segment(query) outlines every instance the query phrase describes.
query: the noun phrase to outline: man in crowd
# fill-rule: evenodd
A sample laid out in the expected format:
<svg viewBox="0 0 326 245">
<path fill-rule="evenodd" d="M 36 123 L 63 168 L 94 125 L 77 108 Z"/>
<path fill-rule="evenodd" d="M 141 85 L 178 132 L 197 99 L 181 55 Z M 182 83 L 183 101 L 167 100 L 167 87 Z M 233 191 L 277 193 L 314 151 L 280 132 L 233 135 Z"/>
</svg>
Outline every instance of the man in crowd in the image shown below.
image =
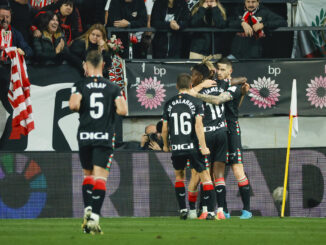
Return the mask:
<svg viewBox="0 0 326 245">
<path fill-rule="evenodd" d="M 230 17 L 229 26 L 231 28 L 242 28 L 244 32 L 236 33 L 236 34 L 233 40 L 231 48 L 231 52 L 236 58 L 241 59 L 262 58 L 263 41 L 269 31 L 278 27 L 283 27 L 287 26 L 287 22 L 280 16 L 274 13 L 260 4 L 260 0 L 244 0 L 244 8 L 242 7 L 235 11 L 234 15 Z"/>
<path fill-rule="evenodd" d="M 180 93 L 174 96 L 165 103 L 163 113 L 163 123 L 162 134 L 164 145 L 163 149 L 165 152 L 172 151 L 172 163 L 175 170 L 176 181 L 175 182 L 175 191 L 180 210 L 180 219 L 186 219 L 188 215 L 185 197 L 185 168 L 189 160 L 190 165 L 198 174 L 203 185 L 203 195 L 208 207 L 208 211 L 207 220 L 215 220 L 215 206 L 216 202 L 213 184 L 209 173 L 206 169 L 205 162 L 205 158 L 210 152 L 206 145 L 202 117 L 204 113 L 202 102 L 188 94 L 191 88 L 191 77 L 187 74 L 180 74 L 177 79 L 177 88 Z"/>
<path fill-rule="evenodd" d="M 100 211 L 105 197 L 106 187 L 106 183 L 111 165 L 113 156 L 114 133 L 114 129 L 116 114 L 123 116 L 127 114 L 127 105 L 118 86 L 111 83 L 106 79 L 103 78 L 103 59 L 101 54 L 96 50 L 89 52 L 86 57 L 86 61 L 84 64 L 86 78 L 74 84 L 69 102 L 70 109 L 80 113 L 80 124 L 78 130 L 79 155 L 84 174 L 82 189 L 84 204 L 84 221 L 81 227 L 85 233 L 102 233 L 99 222 Z"/>
</svg>

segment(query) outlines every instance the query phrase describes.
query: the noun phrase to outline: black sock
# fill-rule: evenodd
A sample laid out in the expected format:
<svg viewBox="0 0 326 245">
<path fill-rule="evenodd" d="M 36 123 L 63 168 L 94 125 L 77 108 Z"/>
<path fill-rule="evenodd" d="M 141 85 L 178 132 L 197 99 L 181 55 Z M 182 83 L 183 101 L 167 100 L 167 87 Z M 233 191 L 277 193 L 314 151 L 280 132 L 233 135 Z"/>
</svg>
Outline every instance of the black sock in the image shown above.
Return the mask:
<svg viewBox="0 0 326 245">
<path fill-rule="evenodd" d="M 189 191 L 188 189 L 188 199 L 190 210 L 192 210 L 196 209 L 196 205 L 198 193 L 198 191 Z"/>
<path fill-rule="evenodd" d="M 206 205 L 207 203 L 207 208 L 208 212 L 215 212 L 216 204 L 216 200 L 214 188 L 212 181 L 211 183 L 203 183 L 203 200 L 204 198 Z"/>
<path fill-rule="evenodd" d="M 250 211 L 250 186 L 249 184 L 244 186 L 239 187 L 240 194 L 243 204 L 243 209 L 249 211 Z"/>
<path fill-rule="evenodd" d="M 94 180 L 92 176 L 85 176 L 82 186 L 82 190 L 84 205 L 85 208 L 92 205 L 92 193 L 95 181 Z"/>
<path fill-rule="evenodd" d="M 226 194 L 226 190 L 225 185 L 219 185 L 215 187 L 216 197 L 218 207 L 221 208 L 221 206 L 224 210 L 225 204 Z"/>
<path fill-rule="evenodd" d="M 185 190 L 185 185 L 183 181 L 176 181 L 175 184 L 175 191 L 177 200 L 179 205 L 179 209 L 182 210 L 182 209 L 186 209 L 186 205 Z"/>
<path fill-rule="evenodd" d="M 96 179 L 95 182 L 94 189 L 93 187 L 92 202 L 92 212 L 96 214 L 100 215 L 101 207 L 102 207 L 105 196 L 106 190 L 106 181 L 102 179 Z"/>
</svg>

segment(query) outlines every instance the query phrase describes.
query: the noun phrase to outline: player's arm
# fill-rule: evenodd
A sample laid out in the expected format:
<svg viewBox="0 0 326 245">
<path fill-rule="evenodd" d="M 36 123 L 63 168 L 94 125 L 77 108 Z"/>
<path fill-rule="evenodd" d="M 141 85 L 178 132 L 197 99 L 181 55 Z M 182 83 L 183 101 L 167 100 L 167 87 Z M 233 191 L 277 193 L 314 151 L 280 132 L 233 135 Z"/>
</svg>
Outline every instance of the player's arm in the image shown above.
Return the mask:
<svg viewBox="0 0 326 245">
<path fill-rule="evenodd" d="M 195 131 L 199 142 L 200 148 L 200 150 L 203 155 L 207 155 L 211 153 L 210 152 L 206 145 L 205 137 L 204 133 L 204 129 L 202 120 L 202 116 L 198 115 L 196 117 L 195 127 Z"/>
<path fill-rule="evenodd" d="M 168 122 L 164 120 L 163 122 L 162 129 L 162 137 L 164 146 L 163 147 L 163 151 L 165 152 L 169 152 L 168 134 Z"/>
<path fill-rule="evenodd" d="M 79 111 L 82 97 L 83 96 L 79 93 L 73 93 L 70 98 L 69 101 L 69 106 L 70 110 L 77 112 Z"/>
<path fill-rule="evenodd" d="M 231 86 L 233 86 L 241 84 L 245 84 L 247 82 L 247 78 L 245 77 L 235 77 L 237 78 L 232 78 L 231 81 Z"/>
<path fill-rule="evenodd" d="M 217 85 L 216 81 L 209 79 L 207 79 L 205 80 L 201 83 L 194 87 L 193 88 L 194 91 L 197 92 L 198 92 L 205 88 L 209 88 Z"/>
<path fill-rule="evenodd" d="M 248 83 L 244 83 L 241 88 L 241 94 L 242 94 L 239 104 L 239 109 L 240 107 L 241 106 L 245 95 L 249 92 L 250 86 Z"/>
<path fill-rule="evenodd" d="M 116 109 L 116 113 L 121 116 L 124 116 L 128 114 L 128 109 L 126 101 L 123 97 L 124 96 L 118 96 L 115 100 Z"/>
<path fill-rule="evenodd" d="M 204 94 L 196 93 L 194 96 L 197 98 L 201 99 L 202 101 L 216 105 L 220 105 L 221 104 L 229 101 L 233 99 L 232 94 L 231 96 L 230 92 L 226 91 L 227 92 L 222 92 L 221 94 L 217 96 Z"/>
</svg>

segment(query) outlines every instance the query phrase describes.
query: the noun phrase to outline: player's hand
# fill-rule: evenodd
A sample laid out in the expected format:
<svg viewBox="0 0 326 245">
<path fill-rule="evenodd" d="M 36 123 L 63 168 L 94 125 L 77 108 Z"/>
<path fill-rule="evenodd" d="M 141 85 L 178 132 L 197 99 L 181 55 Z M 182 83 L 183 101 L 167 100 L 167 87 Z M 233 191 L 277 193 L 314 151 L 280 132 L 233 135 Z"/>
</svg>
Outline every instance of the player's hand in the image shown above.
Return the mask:
<svg viewBox="0 0 326 245">
<path fill-rule="evenodd" d="M 204 80 L 200 85 L 202 88 L 209 88 L 217 85 L 217 82 L 213 80 L 209 79 Z"/>
<path fill-rule="evenodd" d="M 169 152 L 170 151 L 169 147 L 164 145 L 163 148 L 164 153 L 165 152 Z"/>
<path fill-rule="evenodd" d="M 248 83 L 244 83 L 241 88 L 241 91 L 242 95 L 246 95 L 249 91 L 250 89 L 250 85 Z"/>
<path fill-rule="evenodd" d="M 149 146 L 149 148 L 153 150 L 160 151 L 162 150 L 158 143 L 154 141 L 150 141 Z"/>
<path fill-rule="evenodd" d="M 206 148 L 201 148 L 200 150 L 203 156 L 204 155 L 209 155 L 210 153 L 210 152 L 209 148 L 205 147 Z"/>
<path fill-rule="evenodd" d="M 244 22 L 242 22 L 241 25 L 245 33 L 246 38 L 247 37 L 251 37 L 253 36 L 253 32 L 254 32 L 252 28 L 248 23 Z"/>
<path fill-rule="evenodd" d="M 258 30 L 263 30 L 264 27 L 263 23 L 257 23 L 252 26 L 252 27 L 255 32 L 260 31 Z"/>
</svg>

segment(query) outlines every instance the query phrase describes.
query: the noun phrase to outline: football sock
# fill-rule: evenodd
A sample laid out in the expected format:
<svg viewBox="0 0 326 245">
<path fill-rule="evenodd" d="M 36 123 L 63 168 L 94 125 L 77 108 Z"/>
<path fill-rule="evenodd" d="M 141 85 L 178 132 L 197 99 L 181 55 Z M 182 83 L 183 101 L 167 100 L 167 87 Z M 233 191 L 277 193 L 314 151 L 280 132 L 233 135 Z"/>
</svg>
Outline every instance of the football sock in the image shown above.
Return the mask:
<svg viewBox="0 0 326 245">
<path fill-rule="evenodd" d="M 203 195 L 204 193 L 203 199 L 206 201 L 208 212 L 213 212 L 215 211 L 216 201 L 215 193 L 214 188 L 212 181 L 207 182 L 203 183 Z"/>
<path fill-rule="evenodd" d="M 219 179 L 215 179 L 215 188 L 216 196 L 218 207 L 222 207 L 222 209 L 225 205 L 226 193 L 225 182 L 224 178 L 217 178 Z"/>
<path fill-rule="evenodd" d="M 185 188 L 184 180 L 182 181 L 176 181 L 175 184 L 175 191 L 177 200 L 179 205 L 179 209 L 182 210 L 182 209 L 186 209 Z"/>
<path fill-rule="evenodd" d="M 250 187 L 248 178 L 245 176 L 238 181 L 238 185 L 240 193 L 240 194 L 243 204 L 244 207 L 242 208 L 245 210 L 250 211 Z"/>
<path fill-rule="evenodd" d="M 199 207 L 198 206 L 199 210 L 202 210 L 202 207 L 206 205 L 205 201 L 203 197 L 203 193 L 204 194 L 202 182 L 200 182 L 200 192 Z"/>
<path fill-rule="evenodd" d="M 94 185 L 95 182 L 93 176 L 84 176 L 84 179 L 82 185 L 82 190 L 84 205 L 85 208 L 92 205 L 92 192 Z"/>
<path fill-rule="evenodd" d="M 188 189 L 188 198 L 189 206 L 191 210 L 196 209 L 196 205 L 198 193 L 197 189 L 196 191 L 189 191 Z"/>
<path fill-rule="evenodd" d="M 98 214 L 100 214 L 100 212 L 104 199 L 106 191 L 106 179 L 104 178 L 95 178 L 95 184 L 93 190 L 92 201 L 92 212 Z"/>
</svg>

